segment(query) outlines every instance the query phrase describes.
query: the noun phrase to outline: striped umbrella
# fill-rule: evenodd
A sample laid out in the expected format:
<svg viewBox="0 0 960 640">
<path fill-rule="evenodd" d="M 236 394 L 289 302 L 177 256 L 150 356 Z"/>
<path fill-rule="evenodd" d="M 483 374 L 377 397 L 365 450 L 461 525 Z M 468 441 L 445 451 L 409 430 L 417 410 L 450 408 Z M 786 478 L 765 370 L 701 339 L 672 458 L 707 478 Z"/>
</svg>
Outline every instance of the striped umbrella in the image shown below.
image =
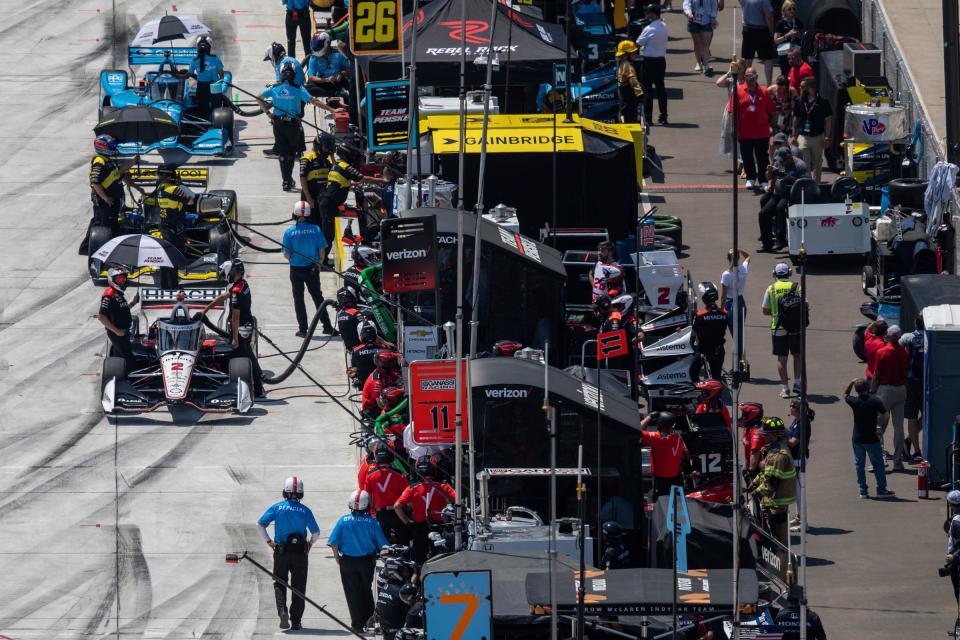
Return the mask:
<svg viewBox="0 0 960 640">
<path fill-rule="evenodd" d="M 159 19 L 147 22 L 140 30 L 131 42 L 131 46 L 148 46 L 160 42 L 209 34 L 211 29 L 191 16 L 172 16 L 166 15 Z"/>
<path fill-rule="evenodd" d="M 185 266 L 188 262 L 184 255 L 174 246 L 169 242 L 146 235 L 136 234 L 130 234 L 116 237 L 105 243 L 91 257 L 105 264 L 113 264 L 131 267 L 166 267 L 173 268 Z"/>
</svg>

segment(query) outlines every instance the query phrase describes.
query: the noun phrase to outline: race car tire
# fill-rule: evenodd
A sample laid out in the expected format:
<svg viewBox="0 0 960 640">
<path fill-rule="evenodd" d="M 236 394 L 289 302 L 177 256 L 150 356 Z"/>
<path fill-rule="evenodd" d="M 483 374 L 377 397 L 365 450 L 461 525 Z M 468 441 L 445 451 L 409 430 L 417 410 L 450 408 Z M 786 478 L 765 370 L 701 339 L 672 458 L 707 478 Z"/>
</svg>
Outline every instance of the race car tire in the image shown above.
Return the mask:
<svg viewBox="0 0 960 640">
<path fill-rule="evenodd" d="M 208 251 L 217 254 L 217 263 L 218 265 L 229 259 L 234 254 L 232 243 L 232 239 L 229 231 L 223 231 L 218 227 L 212 227 L 208 233 Z"/>
<path fill-rule="evenodd" d="M 682 247 L 682 229 L 676 224 L 664 222 L 655 222 L 655 226 L 654 230 L 656 235 L 666 236 L 672 239 L 677 247 Z"/>
<path fill-rule="evenodd" d="M 239 380 L 243 380 L 247 384 L 252 394 L 254 390 L 253 373 L 253 368 L 251 360 L 245 357 L 238 357 L 229 360 L 228 371 L 229 379 L 230 383 L 234 383 Z"/>
<path fill-rule="evenodd" d="M 861 361 L 866 361 L 864 342 L 865 333 L 867 325 L 861 325 L 856 328 L 852 338 L 852 347 L 855 354 Z"/>
<path fill-rule="evenodd" d="M 98 225 L 91 226 L 88 243 L 88 255 L 92 255 L 94 253 L 107 242 L 112 238 L 112 231 L 109 227 Z"/>
<path fill-rule="evenodd" d="M 124 359 L 120 357 L 115 357 L 109 356 L 104 359 L 102 367 L 101 390 L 101 394 L 107 382 L 113 377 L 119 382 L 126 381 L 126 363 Z"/>
<path fill-rule="evenodd" d="M 670 246 L 675 248 L 676 244 L 673 238 L 665 235 L 655 234 L 654 238 L 655 242 L 661 244 Z"/>
<path fill-rule="evenodd" d="M 925 206 L 924 197 L 928 182 L 917 178 L 899 178 L 890 181 L 888 186 L 890 206 L 897 206 L 913 208 L 922 210 Z"/>
<path fill-rule="evenodd" d="M 221 128 L 225 130 L 225 140 L 224 155 L 228 155 L 232 153 L 233 145 L 234 123 L 234 113 L 230 108 L 220 107 L 213 110 L 211 121 L 214 129 Z"/>
</svg>

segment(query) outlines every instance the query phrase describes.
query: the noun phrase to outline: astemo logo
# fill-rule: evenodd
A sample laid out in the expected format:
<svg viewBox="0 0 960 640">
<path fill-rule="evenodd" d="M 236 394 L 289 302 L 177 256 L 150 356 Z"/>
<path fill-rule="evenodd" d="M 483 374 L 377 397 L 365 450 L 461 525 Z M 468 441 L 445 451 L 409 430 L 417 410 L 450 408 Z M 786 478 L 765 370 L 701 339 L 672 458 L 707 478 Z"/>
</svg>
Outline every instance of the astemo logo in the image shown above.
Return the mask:
<svg viewBox="0 0 960 640">
<path fill-rule="evenodd" d="M 528 390 L 524 389 L 510 389 L 503 388 L 499 389 L 489 389 L 485 390 L 485 397 L 491 399 L 520 399 L 528 397 Z"/>
</svg>

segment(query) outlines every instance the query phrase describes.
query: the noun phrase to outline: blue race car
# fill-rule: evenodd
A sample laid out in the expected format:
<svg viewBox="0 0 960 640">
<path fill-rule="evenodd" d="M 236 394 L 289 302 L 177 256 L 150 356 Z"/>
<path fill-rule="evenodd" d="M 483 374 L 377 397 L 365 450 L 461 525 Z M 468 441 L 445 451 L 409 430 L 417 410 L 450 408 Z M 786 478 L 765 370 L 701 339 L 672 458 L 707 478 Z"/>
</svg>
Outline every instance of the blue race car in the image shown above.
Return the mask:
<svg viewBox="0 0 960 640">
<path fill-rule="evenodd" d="M 127 155 L 176 151 L 192 155 L 227 156 L 233 152 L 234 114 L 228 96 L 228 85 L 232 79 L 231 72 L 225 72 L 223 79 L 211 84 L 211 93 L 215 105 L 208 119 L 200 117 L 195 102 L 195 85 L 193 81 L 178 75 L 178 65 L 189 65 L 196 55 L 195 49 L 188 47 L 132 47 L 127 50 L 131 74 L 124 70 L 102 70 L 100 74 L 99 101 L 99 115 L 101 120 L 113 110 L 136 105 L 154 107 L 166 113 L 180 125 L 180 134 L 151 144 L 128 140 L 119 145 L 120 154 Z M 148 71 L 135 87 L 127 85 L 130 74 L 136 82 L 136 74 L 132 70 L 135 65 L 157 65 L 156 70 Z"/>
<path fill-rule="evenodd" d="M 616 76 L 616 63 L 610 62 L 595 69 L 584 76 L 581 82 L 572 85 L 571 90 L 572 98 L 578 107 L 578 111 L 582 117 L 602 122 L 613 123 L 617 122 L 618 112 L 618 98 Z M 554 99 L 558 101 L 557 112 L 563 112 L 564 93 L 562 88 L 556 89 L 550 83 L 541 83 L 537 99 L 537 107 L 540 112 L 550 113 L 553 108 L 549 100 Z"/>
</svg>

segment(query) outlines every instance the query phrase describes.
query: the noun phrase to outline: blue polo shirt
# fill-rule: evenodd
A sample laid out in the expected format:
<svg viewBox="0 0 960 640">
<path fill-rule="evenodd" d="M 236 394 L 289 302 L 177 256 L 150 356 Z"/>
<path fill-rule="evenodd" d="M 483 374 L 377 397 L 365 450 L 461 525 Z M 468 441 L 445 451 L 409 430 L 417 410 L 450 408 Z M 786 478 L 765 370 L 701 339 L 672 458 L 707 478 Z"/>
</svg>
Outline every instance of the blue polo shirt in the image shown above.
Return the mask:
<svg viewBox="0 0 960 640">
<path fill-rule="evenodd" d="M 350 71 L 350 62 L 338 51 L 332 51 L 326 56 L 318 56 L 313 54 L 309 57 L 308 66 L 308 75 L 312 76 L 325 78 L 332 77 L 343 71 Z"/>
<path fill-rule="evenodd" d="M 281 79 L 280 74 L 282 66 L 286 63 L 292 63 L 295 69 L 295 75 L 294 84 L 299 85 L 303 85 L 305 79 L 303 67 L 297 59 L 289 56 L 285 56 L 279 60 L 276 66 L 276 81 L 280 83 Z"/>
<path fill-rule="evenodd" d="M 307 222 L 297 222 L 285 230 L 282 240 L 282 252 L 289 255 L 289 264 L 294 267 L 305 267 L 312 266 L 319 256 L 319 251 L 327 247 L 328 243 L 322 231 L 317 225 Z"/>
<path fill-rule="evenodd" d="M 310 509 L 296 500 L 284 500 L 270 506 L 257 522 L 266 528 L 272 521 L 274 525 L 274 542 L 281 544 L 285 543 L 290 535 L 297 533 L 306 536 L 307 529 L 311 533 L 320 531 L 318 525 Z"/>
<path fill-rule="evenodd" d="M 335 525 L 328 539 L 328 545 L 337 547 L 342 555 L 354 557 L 368 556 L 377 553 L 388 542 L 378 521 L 366 513 L 351 513 L 341 517 Z"/>
<path fill-rule="evenodd" d="M 261 93 L 261 97 L 272 100 L 275 115 L 287 117 L 299 117 L 302 112 L 303 105 L 309 103 L 312 97 L 302 86 L 293 86 L 286 82 L 267 88 Z"/>
<path fill-rule="evenodd" d="M 189 65 L 189 73 L 195 74 L 197 82 L 212 83 L 220 79 L 219 71 L 225 68 L 222 62 L 216 55 L 209 54 L 205 56 L 204 65 L 204 70 L 200 71 L 200 61 L 199 57 L 194 58 Z"/>
<path fill-rule="evenodd" d="M 307 9 L 309 5 L 309 0 L 281 0 L 281 4 L 285 5 L 288 10 L 298 10 L 298 11 Z"/>
</svg>

